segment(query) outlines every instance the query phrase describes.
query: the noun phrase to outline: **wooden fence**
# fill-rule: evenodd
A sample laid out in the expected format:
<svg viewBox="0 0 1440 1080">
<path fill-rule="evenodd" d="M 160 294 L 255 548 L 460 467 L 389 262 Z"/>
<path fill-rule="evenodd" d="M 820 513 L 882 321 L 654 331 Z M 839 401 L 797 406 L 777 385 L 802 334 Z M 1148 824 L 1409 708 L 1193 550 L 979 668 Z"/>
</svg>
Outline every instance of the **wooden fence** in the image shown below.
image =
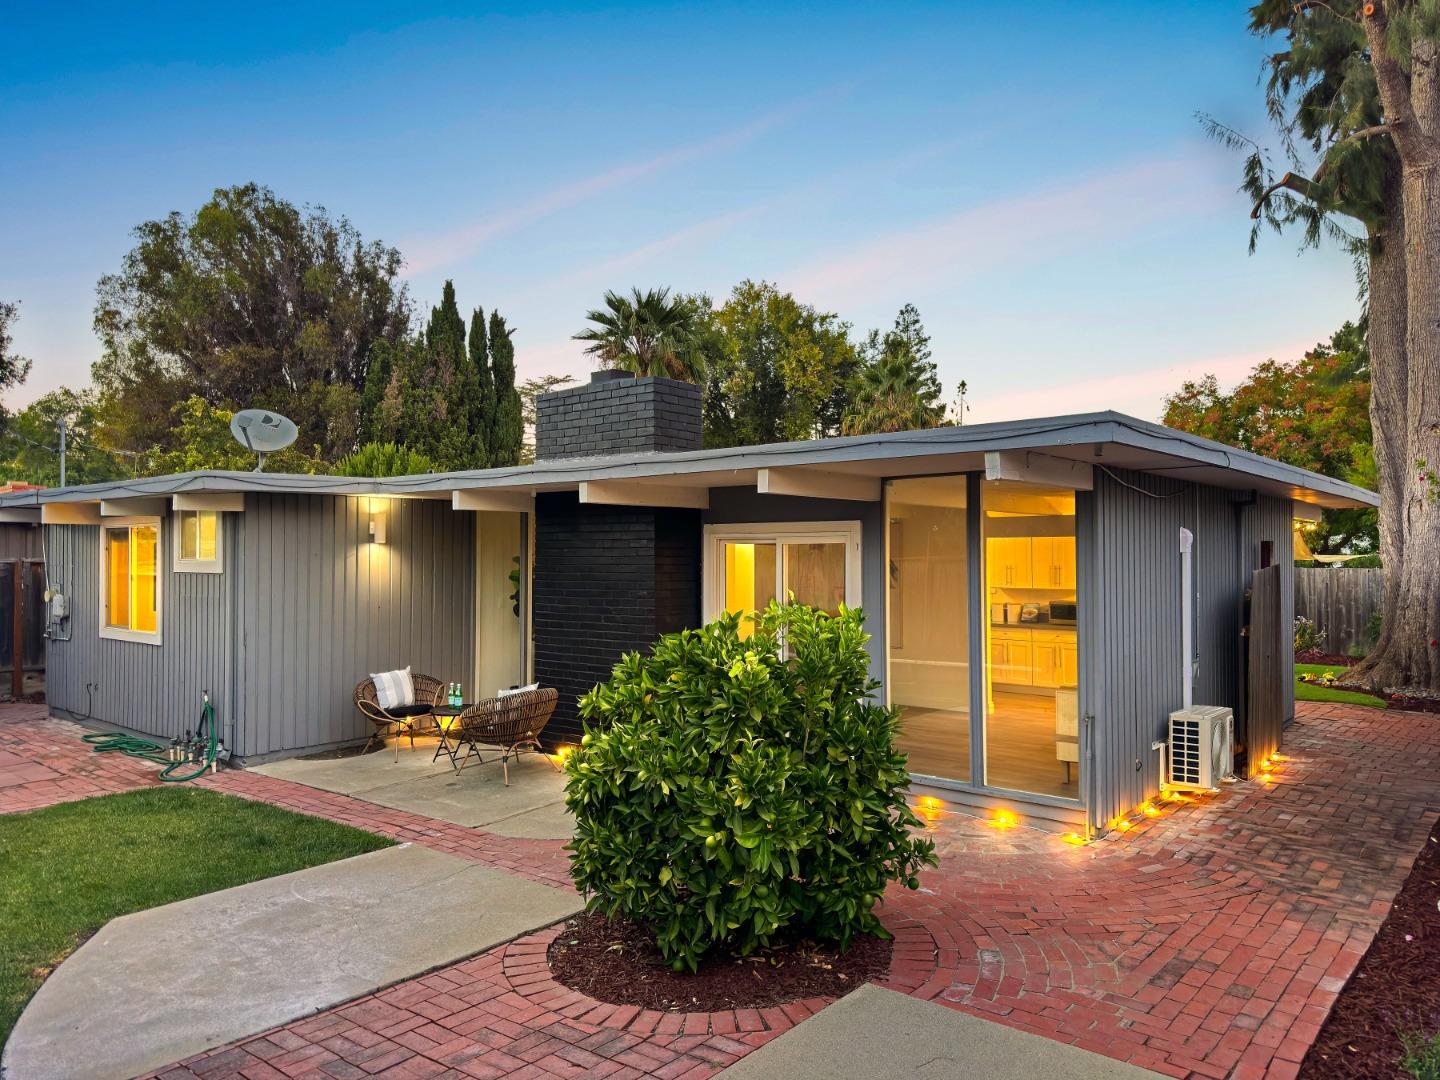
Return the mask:
<svg viewBox="0 0 1440 1080">
<path fill-rule="evenodd" d="M 1383 572 L 1380 568 L 1347 568 L 1343 567 L 1309 568 L 1296 567 L 1295 572 L 1295 615 L 1310 618 L 1325 635 L 1323 648 L 1327 653 L 1344 654 L 1356 647 L 1367 650 L 1372 646 L 1366 624 L 1382 606 Z"/>
</svg>

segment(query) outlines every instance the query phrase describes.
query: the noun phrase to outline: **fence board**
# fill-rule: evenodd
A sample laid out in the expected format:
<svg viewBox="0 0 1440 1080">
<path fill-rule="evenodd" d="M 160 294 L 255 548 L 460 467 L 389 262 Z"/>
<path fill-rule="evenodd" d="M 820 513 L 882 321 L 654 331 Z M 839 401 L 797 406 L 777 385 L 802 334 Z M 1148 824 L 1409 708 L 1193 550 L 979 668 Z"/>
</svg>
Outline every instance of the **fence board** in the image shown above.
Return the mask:
<svg viewBox="0 0 1440 1080">
<path fill-rule="evenodd" d="M 1325 634 L 1324 651 L 1343 655 L 1354 649 L 1368 650 L 1371 644 L 1366 627 L 1373 614 L 1381 609 L 1383 588 L 1383 571 L 1379 568 L 1348 568 L 1344 567 L 1306 568 L 1295 569 L 1295 615 L 1309 618 Z"/>
</svg>

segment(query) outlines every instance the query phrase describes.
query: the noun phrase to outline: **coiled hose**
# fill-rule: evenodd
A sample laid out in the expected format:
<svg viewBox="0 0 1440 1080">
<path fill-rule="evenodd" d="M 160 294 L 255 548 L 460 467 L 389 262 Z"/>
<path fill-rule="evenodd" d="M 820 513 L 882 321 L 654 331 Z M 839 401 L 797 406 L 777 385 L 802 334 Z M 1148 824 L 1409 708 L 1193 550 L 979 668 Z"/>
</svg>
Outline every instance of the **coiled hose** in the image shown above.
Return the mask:
<svg viewBox="0 0 1440 1080">
<path fill-rule="evenodd" d="M 214 710 L 206 692 L 197 732 L 205 731 L 207 738 L 207 752 L 199 763 L 170 760 L 163 746 L 150 740 L 118 732 L 89 734 L 82 737 L 85 742 L 91 744 L 97 753 L 113 752 L 165 765 L 158 778 L 163 782 L 174 783 L 190 781 L 203 775 L 216 760 L 218 743 Z M 187 766 L 194 766 L 189 772 L 179 772 Z"/>
</svg>

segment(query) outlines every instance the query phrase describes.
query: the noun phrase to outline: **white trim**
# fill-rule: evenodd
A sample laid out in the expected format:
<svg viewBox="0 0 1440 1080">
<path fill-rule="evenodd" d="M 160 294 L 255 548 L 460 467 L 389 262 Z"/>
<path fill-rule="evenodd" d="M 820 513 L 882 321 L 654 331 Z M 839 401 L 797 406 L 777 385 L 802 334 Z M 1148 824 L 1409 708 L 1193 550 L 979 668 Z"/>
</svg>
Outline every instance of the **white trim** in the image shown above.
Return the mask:
<svg viewBox="0 0 1440 1080">
<path fill-rule="evenodd" d="M 175 511 L 172 515 L 172 570 L 177 573 L 209 573 L 216 574 L 224 572 L 224 519 L 220 511 L 207 508 L 189 508 Z M 190 559 L 182 557 L 183 539 L 181 535 L 181 524 L 184 514 L 214 513 L 216 520 L 216 545 L 214 559 L 196 558 Z"/>
<path fill-rule="evenodd" d="M 862 607 L 862 526 L 859 520 L 836 521 L 798 521 L 707 525 L 703 529 L 703 616 L 708 623 L 721 613 L 720 599 L 723 594 L 723 543 L 734 542 L 774 543 L 778 546 L 788 542 L 841 542 L 846 544 L 846 607 Z M 783 596 L 783 558 L 776 558 L 776 596 Z"/>
<path fill-rule="evenodd" d="M 110 519 L 103 522 L 99 530 L 98 554 L 100 587 L 97 606 L 99 638 L 160 646 L 163 642 L 163 608 L 165 531 L 162 519 L 156 517 L 136 516 Z M 106 556 L 106 530 L 131 529 L 138 526 L 154 526 L 156 530 L 156 631 L 147 632 L 107 625 L 107 612 L 109 577 L 109 568 Z"/>
<path fill-rule="evenodd" d="M 766 494 L 876 502 L 882 499 L 882 481 L 880 477 L 860 476 L 803 467 L 765 468 L 757 470 L 756 491 L 761 494 Z"/>
</svg>

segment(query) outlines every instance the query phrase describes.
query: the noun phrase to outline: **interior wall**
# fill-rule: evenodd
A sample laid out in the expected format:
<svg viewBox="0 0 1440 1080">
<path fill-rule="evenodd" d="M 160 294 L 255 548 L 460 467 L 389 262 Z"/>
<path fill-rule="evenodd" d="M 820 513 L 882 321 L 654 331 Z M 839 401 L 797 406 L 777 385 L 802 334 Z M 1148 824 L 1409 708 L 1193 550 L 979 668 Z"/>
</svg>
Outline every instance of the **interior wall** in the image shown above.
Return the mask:
<svg viewBox="0 0 1440 1080">
<path fill-rule="evenodd" d="M 463 687 L 467 701 L 493 696 L 497 691 L 524 683 L 521 651 L 522 621 L 515 611 L 514 593 L 516 587 L 510 576 L 517 568 L 515 557 L 520 554 L 522 514 L 517 513 L 475 512 L 477 549 L 475 683 Z"/>
</svg>

